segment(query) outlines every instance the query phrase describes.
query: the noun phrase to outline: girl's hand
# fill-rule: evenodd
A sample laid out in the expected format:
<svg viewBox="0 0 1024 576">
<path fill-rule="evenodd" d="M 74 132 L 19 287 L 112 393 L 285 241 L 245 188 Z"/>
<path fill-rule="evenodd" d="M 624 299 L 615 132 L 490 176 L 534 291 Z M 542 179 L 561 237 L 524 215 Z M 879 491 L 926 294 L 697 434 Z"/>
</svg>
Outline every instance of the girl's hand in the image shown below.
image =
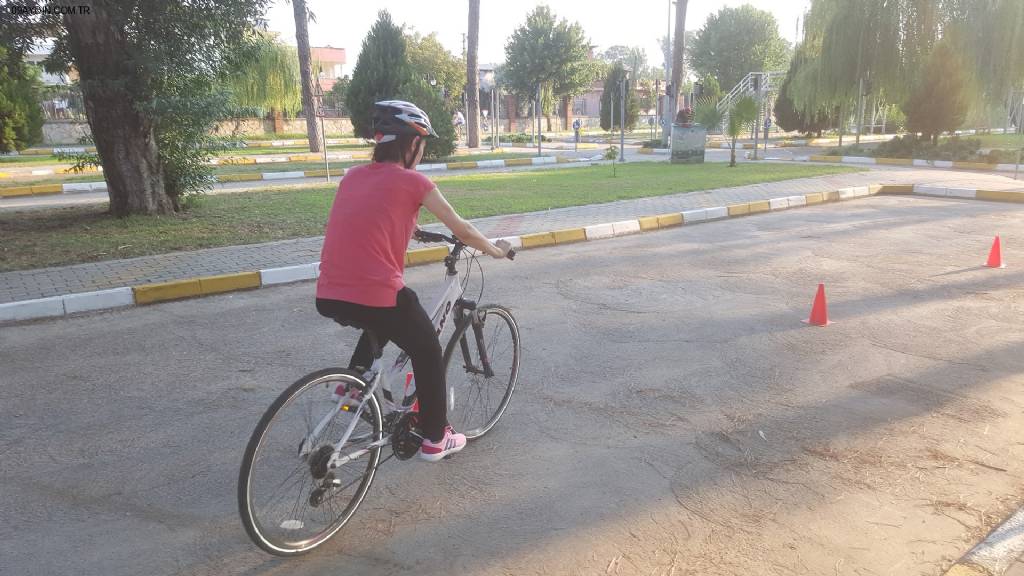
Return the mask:
<svg viewBox="0 0 1024 576">
<path fill-rule="evenodd" d="M 496 259 L 501 259 L 505 258 L 511 249 L 511 244 L 506 240 L 501 240 L 495 241 L 494 246 L 499 250 L 491 255 Z"/>
</svg>

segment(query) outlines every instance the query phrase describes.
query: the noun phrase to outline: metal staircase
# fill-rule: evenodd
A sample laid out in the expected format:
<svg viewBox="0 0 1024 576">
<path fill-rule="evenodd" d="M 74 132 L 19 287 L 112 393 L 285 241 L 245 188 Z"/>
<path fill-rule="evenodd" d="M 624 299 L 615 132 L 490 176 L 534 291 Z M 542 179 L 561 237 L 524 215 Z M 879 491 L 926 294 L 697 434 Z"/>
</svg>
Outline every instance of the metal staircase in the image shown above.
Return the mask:
<svg viewBox="0 0 1024 576">
<path fill-rule="evenodd" d="M 726 95 L 719 101 L 716 107 L 723 115 L 722 129 L 727 124 L 730 111 L 736 101 L 745 96 L 752 96 L 762 105 L 762 116 L 770 110 L 787 71 L 771 71 L 767 72 L 750 72 Z"/>
</svg>

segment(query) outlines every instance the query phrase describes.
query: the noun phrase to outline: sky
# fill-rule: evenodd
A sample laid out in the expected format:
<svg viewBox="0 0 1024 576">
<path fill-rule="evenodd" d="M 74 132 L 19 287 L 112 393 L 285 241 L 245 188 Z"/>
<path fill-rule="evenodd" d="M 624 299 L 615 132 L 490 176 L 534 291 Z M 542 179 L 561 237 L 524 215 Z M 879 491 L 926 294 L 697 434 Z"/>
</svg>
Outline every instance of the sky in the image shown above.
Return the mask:
<svg viewBox="0 0 1024 576">
<path fill-rule="evenodd" d="M 311 46 L 331 46 L 348 50 L 344 73 L 349 75 L 354 67 L 363 40 L 376 18 L 379 10 L 388 9 L 395 23 L 409 25 L 425 35 L 435 31 L 443 45 L 457 55 L 461 55 L 468 21 L 468 0 L 379 0 L 375 2 L 353 2 L 333 0 L 307 0 L 307 5 L 317 20 L 308 24 Z M 649 65 L 664 65 L 658 40 L 667 34 L 669 26 L 669 0 L 634 0 L 624 3 L 609 3 L 598 0 L 552 0 L 546 3 L 558 17 L 579 22 L 598 52 L 612 45 L 639 46 L 646 49 Z M 479 60 L 481 64 L 498 64 L 504 61 L 504 45 L 514 30 L 525 23 L 526 16 L 539 2 L 518 2 L 514 0 L 481 0 Z M 687 11 L 686 30 L 698 30 L 709 15 L 724 7 L 749 4 L 775 14 L 782 37 L 792 42 L 797 34 L 797 22 L 809 5 L 809 0 L 691 0 Z M 281 34 L 282 41 L 294 45 L 294 18 L 292 4 L 283 0 L 275 0 L 267 15 L 270 29 Z"/>
</svg>

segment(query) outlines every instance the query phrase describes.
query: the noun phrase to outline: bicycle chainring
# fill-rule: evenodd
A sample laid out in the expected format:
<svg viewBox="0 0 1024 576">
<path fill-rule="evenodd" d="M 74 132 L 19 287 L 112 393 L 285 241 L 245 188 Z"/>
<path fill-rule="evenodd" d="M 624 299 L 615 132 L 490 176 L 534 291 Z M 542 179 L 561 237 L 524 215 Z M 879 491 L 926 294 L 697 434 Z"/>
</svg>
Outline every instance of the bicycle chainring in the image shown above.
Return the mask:
<svg viewBox="0 0 1024 576">
<path fill-rule="evenodd" d="M 400 460 L 406 460 L 412 458 L 419 450 L 423 438 L 417 427 L 418 425 L 419 415 L 415 412 L 409 412 L 402 415 L 395 424 L 391 436 L 393 452 L 395 456 Z"/>
</svg>

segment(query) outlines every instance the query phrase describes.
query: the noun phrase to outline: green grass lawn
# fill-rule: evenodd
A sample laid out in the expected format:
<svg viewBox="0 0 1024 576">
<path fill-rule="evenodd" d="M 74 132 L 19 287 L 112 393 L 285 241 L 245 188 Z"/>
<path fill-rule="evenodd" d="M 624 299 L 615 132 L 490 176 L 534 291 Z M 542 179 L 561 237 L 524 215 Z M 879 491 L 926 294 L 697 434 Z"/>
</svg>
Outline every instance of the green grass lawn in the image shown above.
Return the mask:
<svg viewBox="0 0 1024 576">
<path fill-rule="evenodd" d="M 198 199 L 190 211 L 175 216 L 115 218 L 105 215 L 105 206 L 73 207 L 33 211 L 0 213 L 0 271 L 15 270 L 212 247 L 321 235 L 334 194 L 334 184 L 205 196 Z M 461 175 L 438 177 L 435 182 L 457 210 L 467 218 L 527 212 L 724 187 L 858 171 L 854 167 L 772 164 L 744 164 L 732 169 L 721 163 L 685 166 L 662 163 L 634 163 L 617 167 L 618 176 L 613 178 L 610 166 L 524 172 Z M 422 214 L 421 223 L 434 222 L 432 214 Z"/>
<path fill-rule="evenodd" d="M 1014 149 L 1019 149 L 1024 147 L 1024 135 L 1014 134 L 983 134 L 981 135 L 971 135 L 961 137 L 968 139 L 981 139 L 981 148 Z"/>
<path fill-rule="evenodd" d="M 0 156 L 0 172 L 5 168 L 10 168 L 25 165 L 25 166 L 32 165 L 57 163 L 61 162 L 57 157 L 50 155 L 20 155 L 16 156 Z"/>
</svg>

